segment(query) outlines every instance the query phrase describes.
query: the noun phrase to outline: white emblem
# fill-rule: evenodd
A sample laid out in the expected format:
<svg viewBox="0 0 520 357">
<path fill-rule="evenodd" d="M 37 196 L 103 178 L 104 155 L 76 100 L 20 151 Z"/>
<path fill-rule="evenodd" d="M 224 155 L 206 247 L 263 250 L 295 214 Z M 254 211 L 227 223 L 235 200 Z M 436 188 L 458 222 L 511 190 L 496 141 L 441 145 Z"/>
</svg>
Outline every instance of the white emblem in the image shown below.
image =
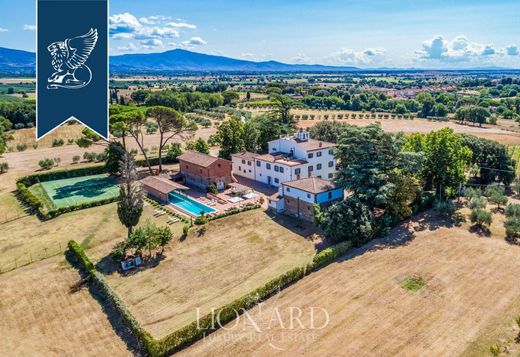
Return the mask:
<svg viewBox="0 0 520 357">
<path fill-rule="evenodd" d="M 94 48 L 97 42 L 98 36 L 97 29 L 91 29 L 86 34 L 76 37 L 52 43 L 47 48 L 52 57 L 52 66 L 55 71 L 48 79 L 47 89 L 56 89 L 60 88 L 71 89 L 77 89 L 82 88 L 88 85 L 92 78 L 92 73 L 89 67 L 85 64 Z"/>
</svg>

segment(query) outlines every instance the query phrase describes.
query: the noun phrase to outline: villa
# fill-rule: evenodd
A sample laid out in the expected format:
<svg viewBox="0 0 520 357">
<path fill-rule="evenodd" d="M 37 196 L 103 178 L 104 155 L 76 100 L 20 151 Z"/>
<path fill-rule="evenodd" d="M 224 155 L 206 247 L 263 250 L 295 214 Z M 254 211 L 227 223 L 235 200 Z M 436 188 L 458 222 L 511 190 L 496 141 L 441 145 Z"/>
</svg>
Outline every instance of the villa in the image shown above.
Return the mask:
<svg viewBox="0 0 520 357">
<path fill-rule="evenodd" d="M 308 131 L 300 128 L 294 136 L 283 136 L 268 143 L 268 154 L 256 154 L 249 152 L 244 152 L 233 154 L 232 159 L 233 175 L 240 176 L 272 186 L 279 187 L 286 182 L 312 177 L 320 178 L 331 180 L 336 172 L 336 161 L 334 153 L 334 148 L 338 145 L 328 142 L 311 139 Z"/>
<path fill-rule="evenodd" d="M 336 201 L 343 199 L 344 193 L 343 189 L 337 186 L 331 181 L 315 177 L 311 177 L 292 181 L 284 182 L 277 193 L 268 198 L 268 202 L 269 208 L 279 213 L 283 213 L 297 217 L 312 222 L 314 219 L 314 204 L 318 204 L 321 207 L 326 207 Z"/>
<path fill-rule="evenodd" d="M 188 151 L 178 157 L 180 169 L 180 172 L 186 184 L 191 185 L 203 190 L 206 190 L 208 186 L 215 184 L 218 190 L 224 190 L 232 181 L 233 183 L 231 172 L 232 165 L 231 161 L 193 151 Z"/>
</svg>

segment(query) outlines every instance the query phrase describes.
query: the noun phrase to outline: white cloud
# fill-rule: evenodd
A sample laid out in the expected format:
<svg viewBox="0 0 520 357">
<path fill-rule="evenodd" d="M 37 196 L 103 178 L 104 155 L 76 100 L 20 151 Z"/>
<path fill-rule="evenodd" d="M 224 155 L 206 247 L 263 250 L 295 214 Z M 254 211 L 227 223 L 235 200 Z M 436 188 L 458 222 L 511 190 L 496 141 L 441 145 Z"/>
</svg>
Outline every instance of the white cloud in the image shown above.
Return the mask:
<svg viewBox="0 0 520 357">
<path fill-rule="evenodd" d="M 170 22 L 165 25 L 176 28 L 180 28 L 195 29 L 198 27 L 196 25 L 187 23 L 185 22 Z"/>
<path fill-rule="evenodd" d="M 159 15 L 138 18 L 132 14 L 126 12 L 123 13 L 111 15 L 109 19 L 110 34 L 112 39 L 122 41 L 121 45 L 115 48 L 116 51 L 122 51 L 129 50 L 136 51 L 140 48 L 136 48 L 129 47 L 128 43 L 132 40 L 138 41 L 132 45 L 136 47 L 136 43 L 142 49 L 151 49 L 159 47 L 164 47 L 163 43 L 173 43 L 170 39 L 175 39 L 180 37 L 185 32 L 196 28 L 196 25 L 190 23 L 185 20 L 178 19 L 173 21 L 172 17 Z M 187 48 L 195 46 L 205 45 L 206 43 L 201 37 L 192 37 L 191 39 L 181 42 L 181 46 Z"/>
<path fill-rule="evenodd" d="M 519 56 L 520 54 L 520 52 L 517 46 L 515 45 L 510 45 L 505 48 L 506 52 L 507 55 L 512 56 Z"/>
<path fill-rule="evenodd" d="M 485 46 L 481 53 L 482 56 L 490 56 L 495 55 L 497 51 L 490 45 L 485 45 Z"/>
<path fill-rule="evenodd" d="M 36 26 L 34 25 L 28 24 L 24 24 L 23 26 L 23 30 L 31 31 L 35 31 L 36 30 Z"/>
<path fill-rule="evenodd" d="M 300 64 L 307 63 L 309 60 L 305 54 L 299 53 L 294 57 L 292 58 L 292 62 L 295 63 Z"/>
<path fill-rule="evenodd" d="M 202 46 L 207 44 L 207 42 L 203 39 L 201 37 L 195 36 L 197 37 L 192 37 L 191 39 L 181 42 L 181 47 L 187 49 L 191 49 L 197 46 Z"/>
<path fill-rule="evenodd" d="M 0 32 L 8 32 L 8 29 L 0 27 Z"/>
<path fill-rule="evenodd" d="M 152 49 L 162 47 L 164 47 L 163 42 L 159 39 L 146 39 L 148 40 L 144 40 L 140 41 L 141 47 L 147 49 Z"/>
<path fill-rule="evenodd" d="M 423 42 L 422 49 L 416 52 L 417 59 L 422 60 L 433 60 L 441 62 L 451 62 L 474 61 L 481 59 L 492 58 L 506 54 L 512 53 L 512 56 L 519 49 L 515 46 L 511 45 L 505 48 L 497 48 L 491 44 L 486 44 L 470 41 L 466 36 L 460 35 L 451 40 L 445 39 L 439 35 Z"/>
<path fill-rule="evenodd" d="M 362 51 L 357 51 L 348 48 L 344 48 L 325 57 L 326 62 L 335 65 L 344 65 L 361 66 L 374 65 L 382 63 L 385 58 L 386 49 L 377 47 L 379 48 L 369 48 Z"/>
<path fill-rule="evenodd" d="M 121 46 L 117 47 L 118 52 L 119 51 L 128 52 L 133 52 L 137 50 L 138 48 L 134 43 L 130 42 L 125 46 Z"/>
<path fill-rule="evenodd" d="M 123 13 L 121 14 L 117 14 L 109 16 L 109 26 L 110 32 L 113 36 L 119 33 L 133 33 L 139 30 L 143 27 L 142 25 L 136 17 L 129 13 Z"/>
</svg>

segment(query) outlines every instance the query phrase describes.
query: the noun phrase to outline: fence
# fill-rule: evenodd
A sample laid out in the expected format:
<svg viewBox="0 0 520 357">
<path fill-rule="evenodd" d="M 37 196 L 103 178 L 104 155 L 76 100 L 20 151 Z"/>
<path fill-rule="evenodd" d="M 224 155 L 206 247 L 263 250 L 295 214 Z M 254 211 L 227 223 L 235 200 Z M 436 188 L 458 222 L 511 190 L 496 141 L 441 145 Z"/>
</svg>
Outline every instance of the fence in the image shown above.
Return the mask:
<svg viewBox="0 0 520 357">
<path fill-rule="evenodd" d="M 19 212 L 21 213 L 14 214 L 10 214 L 4 213 L 6 214 L 0 214 L 0 225 L 14 221 L 18 219 L 26 217 L 31 215 L 25 212 Z"/>
<path fill-rule="evenodd" d="M 45 247 L 40 247 L 36 249 L 27 250 L 23 253 L 14 256 L 9 254 L 5 254 L 4 253 L 5 257 L 0 257 L 0 274 L 11 271 L 16 269 L 30 264 L 36 262 L 61 254 L 67 249 L 66 243 L 56 242 Z"/>
</svg>

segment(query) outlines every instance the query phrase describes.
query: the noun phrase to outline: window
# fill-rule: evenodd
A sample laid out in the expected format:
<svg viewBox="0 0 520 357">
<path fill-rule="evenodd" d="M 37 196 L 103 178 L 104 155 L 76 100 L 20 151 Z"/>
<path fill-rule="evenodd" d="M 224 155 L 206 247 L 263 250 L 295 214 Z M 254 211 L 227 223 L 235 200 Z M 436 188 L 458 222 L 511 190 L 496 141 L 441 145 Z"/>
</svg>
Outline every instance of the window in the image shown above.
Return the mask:
<svg viewBox="0 0 520 357">
<path fill-rule="evenodd" d="M 320 151 L 319 150 L 316 154 L 317 157 L 321 157 L 322 156 L 322 152 Z"/>
<path fill-rule="evenodd" d="M 320 164 L 317 164 L 317 170 L 321 170 L 322 166 L 321 162 Z"/>
<path fill-rule="evenodd" d="M 249 173 L 251 173 L 251 169 L 249 169 Z"/>
<path fill-rule="evenodd" d="M 307 193 L 307 198 L 311 199 L 309 198 L 311 198 L 311 194 L 309 193 Z"/>
<path fill-rule="evenodd" d="M 272 148 L 272 151 L 275 152 L 276 150 L 276 148 Z"/>
<path fill-rule="evenodd" d="M 328 164 L 329 167 L 333 167 L 334 166 L 334 162 L 333 161 L 329 161 Z"/>
<path fill-rule="evenodd" d="M 261 162 L 260 161 L 256 161 L 256 165 L 257 167 L 261 167 Z"/>
<path fill-rule="evenodd" d="M 245 160 L 243 159 L 241 160 L 242 164 L 245 164 Z"/>
<path fill-rule="evenodd" d="M 296 175 L 300 175 L 301 171 L 301 169 L 300 168 L 296 168 L 294 172 Z"/>
<path fill-rule="evenodd" d="M 279 179 L 277 178 L 275 178 L 274 181 L 275 183 L 279 183 Z"/>
<path fill-rule="evenodd" d="M 241 166 L 238 167 L 239 173 L 241 170 Z"/>
<path fill-rule="evenodd" d="M 328 192 L 328 200 L 331 200 L 332 198 L 332 192 Z"/>
<path fill-rule="evenodd" d="M 332 179 L 333 178 L 333 174 L 331 173 L 329 173 L 328 176 L 329 179 Z"/>
<path fill-rule="evenodd" d="M 249 161 L 247 162 L 248 166 L 251 166 L 251 161 Z"/>
<path fill-rule="evenodd" d="M 279 166 L 275 165 L 274 166 L 274 170 L 275 172 L 279 172 Z"/>
<path fill-rule="evenodd" d="M 266 162 L 266 167 L 269 171 L 271 168 L 271 164 L 267 163 Z"/>
<path fill-rule="evenodd" d="M 329 149 L 328 153 L 331 155 L 335 154 L 334 153 L 333 149 Z"/>
<path fill-rule="evenodd" d="M 317 178 L 322 178 L 322 176 L 320 175 L 318 175 Z"/>
<path fill-rule="evenodd" d="M 218 166 L 216 167 L 219 167 L 220 169 L 221 165 L 220 163 L 216 165 Z"/>
<path fill-rule="evenodd" d="M 308 156 L 309 159 L 313 158 L 314 154 L 313 153 L 309 153 Z"/>
<path fill-rule="evenodd" d="M 308 172 L 312 172 L 313 171 L 313 167 L 311 164 L 308 168 Z"/>
<path fill-rule="evenodd" d="M 286 191 L 289 192 L 290 192 L 290 188 L 288 187 L 286 187 Z"/>
<path fill-rule="evenodd" d="M 284 168 L 282 167 L 280 167 L 279 170 L 280 173 L 284 173 Z"/>
</svg>

